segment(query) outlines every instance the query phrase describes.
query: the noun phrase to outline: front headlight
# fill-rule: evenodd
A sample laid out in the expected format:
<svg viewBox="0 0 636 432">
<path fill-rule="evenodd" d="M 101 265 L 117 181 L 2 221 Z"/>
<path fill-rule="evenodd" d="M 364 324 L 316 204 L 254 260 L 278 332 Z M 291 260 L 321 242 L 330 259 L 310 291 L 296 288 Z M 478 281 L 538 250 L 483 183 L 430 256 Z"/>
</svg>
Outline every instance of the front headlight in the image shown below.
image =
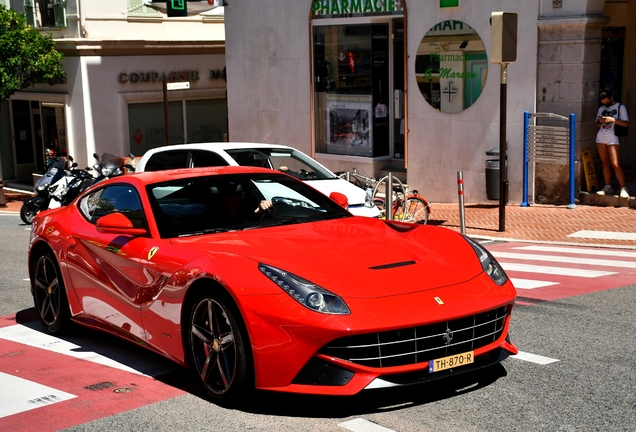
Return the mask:
<svg viewBox="0 0 636 432">
<path fill-rule="evenodd" d="M 103 167 L 101 170 L 102 175 L 105 177 L 110 177 L 113 172 L 113 168 L 111 167 Z"/>
<path fill-rule="evenodd" d="M 308 281 L 293 274 L 277 268 L 265 264 L 259 263 L 259 270 L 280 287 L 293 298 L 302 305 L 314 311 L 329 314 L 349 314 L 350 311 L 342 299 L 336 295 Z"/>
<path fill-rule="evenodd" d="M 475 252 L 481 264 L 483 269 L 491 278 L 496 284 L 500 286 L 504 284 L 509 280 L 505 272 L 501 266 L 491 254 L 482 246 L 477 242 L 467 236 L 464 236 Z"/>
</svg>

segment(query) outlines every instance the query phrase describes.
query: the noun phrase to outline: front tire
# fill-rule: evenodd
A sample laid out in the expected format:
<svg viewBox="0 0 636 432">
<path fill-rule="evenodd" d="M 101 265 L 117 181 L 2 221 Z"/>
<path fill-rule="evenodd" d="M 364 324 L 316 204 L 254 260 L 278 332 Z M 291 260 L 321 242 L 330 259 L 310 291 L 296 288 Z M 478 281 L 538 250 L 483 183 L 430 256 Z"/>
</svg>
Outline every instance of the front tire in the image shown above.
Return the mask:
<svg viewBox="0 0 636 432">
<path fill-rule="evenodd" d="M 23 222 L 28 225 L 31 225 L 37 213 L 36 207 L 24 204 L 22 205 L 20 212 L 20 216 Z"/>
<path fill-rule="evenodd" d="M 194 300 L 189 317 L 189 343 L 191 362 L 195 372 L 203 384 L 211 400 L 220 404 L 227 405 L 235 403 L 240 396 L 248 392 L 253 386 L 251 378 L 251 364 L 246 346 L 247 339 L 240 320 L 240 316 L 233 303 L 224 296 L 212 290 L 205 290 Z"/>
<path fill-rule="evenodd" d="M 49 334 L 59 334 L 68 326 L 70 319 L 70 309 L 68 303 L 65 287 L 59 267 L 53 254 L 51 251 L 46 251 L 34 261 L 32 276 L 32 290 L 35 306 L 39 317 Z"/>
</svg>

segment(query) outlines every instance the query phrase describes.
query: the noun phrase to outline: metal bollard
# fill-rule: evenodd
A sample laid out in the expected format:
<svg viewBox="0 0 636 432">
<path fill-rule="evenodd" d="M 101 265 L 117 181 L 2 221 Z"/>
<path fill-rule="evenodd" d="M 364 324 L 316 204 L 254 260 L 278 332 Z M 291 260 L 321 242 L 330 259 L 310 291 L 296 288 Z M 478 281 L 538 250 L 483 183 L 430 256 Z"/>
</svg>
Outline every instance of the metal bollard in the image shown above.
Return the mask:
<svg viewBox="0 0 636 432">
<path fill-rule="evenodd" d="M 392 195 L 393 185 L 392 174 L 393 173 L 389 172 L 387 178 L 385 198 L 385 216 L 386 220 L 392 220 L 392 212 L 393 202 Z"/>
<path fill-rule="evenodd" d="M 465 217 L 464 200 L 463 171 L 458 171 L 457 174 L 458 192 L 459 202 L 460 224 L 460 229 L 462 234 L 466 234 Z"/>
</svg>

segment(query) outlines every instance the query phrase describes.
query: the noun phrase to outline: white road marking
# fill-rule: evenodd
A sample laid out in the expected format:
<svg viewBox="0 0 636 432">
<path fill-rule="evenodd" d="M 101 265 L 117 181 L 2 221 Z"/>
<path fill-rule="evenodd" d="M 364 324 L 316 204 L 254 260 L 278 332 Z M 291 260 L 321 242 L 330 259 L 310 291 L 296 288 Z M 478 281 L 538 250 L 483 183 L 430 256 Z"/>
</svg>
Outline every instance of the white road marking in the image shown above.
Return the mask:
<svg viewBox="0 0 636 432">
<path fill-rule="evenodd" d="M 514 271 L 535 273 L 548 274 L 579 277 L 592 278 L 616 274 L 616 272 L 597 271 L 592 270 L 546 266 L 523 264 L 499 262 L 505 271 Z"/>
<path fill-rule="evenodd" d="M 581 264 L 584 265 L 613 267 L 630 268 L 632 269 L 636 268 L 636 262 L 611 260 L 590 258 L 572 257 L 549 255 L 527 254 L 523 253 L 501 252 L 496 251 L 491 253 L 497 258 L 526 260 L 537 261 L 545 261 L 553 263 Z"/>
<path fill-rule="evenodd" d="M 126 371 L 133 373 L 154 377 L 171 371 L 144 356 L 134 355 L 126 352 L 125 348 L 120 351 L 104 352 L 105 348 L 102 344 L 99 350 L 110 357 L 92 352 L 89 340 L 82 346 L 41 332 L 28 326 L 38 325 L 38 321 L 31 323 L 21 324 L 0 328 L 0 338 L 65 355 Z M 126 364 L 120 363 L 112 358 L 122 359 Z"/>
<path fill-rule="evenodd" d="M 78 396 L 30 381 L 4 373 L 0 372 L 0 418 L 8 416 L 60 402 L 75 398 Z"/>
<path fill-rule="evenodd" d="M 521 250 L 545 252 L 552 252 L 585 255 L 604 256 L 615 257 L 636 258 L 636 252 L 609 250 L 604 250 L 593 248 L 575 248 L 569 247 L 547 246 L 524 246 L 512 248 L 516 250 Z"/>
<path fill-rule="evenodd" d="M 519 351 L 517 355 L 510 356 L 513 358 L 543 365 L 551 364 L 560 360 L 547 357 L 529 353 Z"/>
<path fill-rule="evenodd" d="M 393 430 L 384 427 L 377 424 L 361 418 L 360 418 L 337 424 L 341 427 L 351 431 L 358 432 L 394 432 Z"/>
<path fill-rule="evenodd" d="M 580 238 L 600 239 L 617 240 L 636 240 L 636 233 L 628 232 L 620 232 L 600 231 L 586 230 L 582 230 L 571 234 L 567 237 Z"/>
<path fill-rule="evenodd" d="M 560 283 L 554 282 L 534 280 L 517 278 L 510 278 L 515 288 L 528 289 L 533 289 L 540 288 L 548 286 L 557 285 Z"/>
</svg>

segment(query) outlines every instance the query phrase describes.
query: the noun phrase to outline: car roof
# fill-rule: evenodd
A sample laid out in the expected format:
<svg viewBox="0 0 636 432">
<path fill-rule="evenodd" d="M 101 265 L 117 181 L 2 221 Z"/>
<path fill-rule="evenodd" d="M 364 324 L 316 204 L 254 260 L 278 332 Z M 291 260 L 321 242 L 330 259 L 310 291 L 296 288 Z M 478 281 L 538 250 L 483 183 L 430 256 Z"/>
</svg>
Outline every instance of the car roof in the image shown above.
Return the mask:
<svg viewBox="0 0 636 432">
<path fill-rule="evenodd" d="M 210 151 L 256 148 L 275 148 L 291 150 L 296 150 L 293 148 L 288 146 L 277 144 L 249 143 L 247 142 L 210 142 L 206 143 L 179 144 L 159 147 L 148 150 L 148 152 L 153 152 L 185 149 L 188 150 L 212 150 Z"/>
<path fill-rule="evenodd" d="M 262 168 L 245 166 L 221 166 L 219 167 L 187 168 L 136 173 L 112 178 L 108 183 L 115 183 L 122 180 L 140 186 L 167 181 L 214 175 L 240 174 L 259 173 L 272 175 L 286 175 L 266 168 Z"/>
</svg>

